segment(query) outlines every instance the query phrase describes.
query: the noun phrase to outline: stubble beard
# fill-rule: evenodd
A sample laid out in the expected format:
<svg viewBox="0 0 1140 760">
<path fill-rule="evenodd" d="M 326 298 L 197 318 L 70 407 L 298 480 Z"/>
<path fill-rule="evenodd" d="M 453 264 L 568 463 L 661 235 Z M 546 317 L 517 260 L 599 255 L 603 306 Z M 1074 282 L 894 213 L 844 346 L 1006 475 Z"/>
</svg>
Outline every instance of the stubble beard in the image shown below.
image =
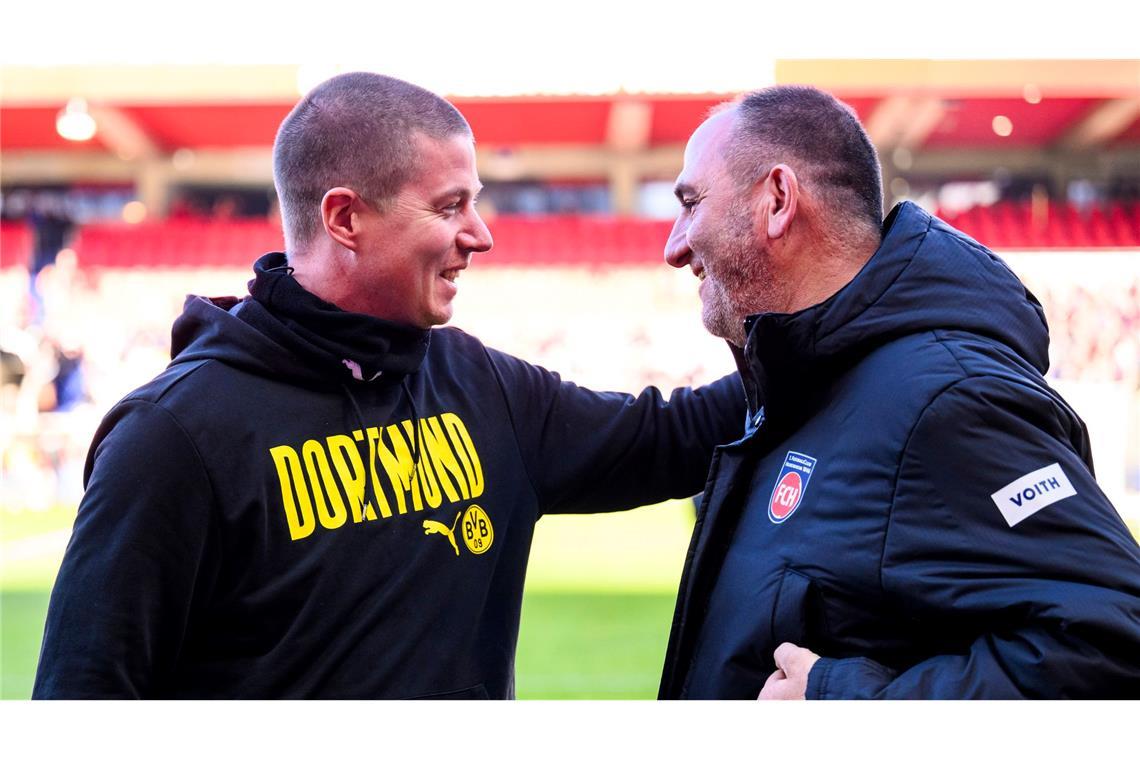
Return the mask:
<svg viewBox="0 0 1140 760">
<path fill-rule="evenodd" d="M 764 251 L 755 246 L 753 233 L 749 224 L 746 210 L 734 211 L 728 215 L 728 222 L 718 236 L 715 245 L 715 267 L 709 268 L 706 257 L 706 267 L 711 281 L 707 287 L 702 312 L 702 320 L 708 332 L 742 348 L 746 340 L 744 318 L 751 314 L 771 310 L 771 290 L 773 282 L 768 258 Z"/>
</svg>

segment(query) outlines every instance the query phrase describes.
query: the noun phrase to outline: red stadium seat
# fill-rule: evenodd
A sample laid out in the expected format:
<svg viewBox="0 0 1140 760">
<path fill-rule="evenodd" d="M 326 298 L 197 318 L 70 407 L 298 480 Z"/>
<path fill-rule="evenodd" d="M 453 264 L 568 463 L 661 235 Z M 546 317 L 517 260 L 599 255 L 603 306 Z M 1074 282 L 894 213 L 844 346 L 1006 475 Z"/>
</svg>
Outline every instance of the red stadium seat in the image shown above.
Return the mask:
<svg viewBox="0 0 1140 760">
<path fill-rule="evenodd" d="M 235 220 L 181 219 L 128 225 L 121 223 L 91 224 L 81 228 L 73 242 L 81 267 L 160 268 L 229 267 L 248 268 L 261 253 L 284 249 L 281 227 L 264 220 L 239 219 Z M 552 215 L 541 217 L 500 216 L 489 221 L 496 245 L 493 253 L 480 261 L 479 266 L 554 266 L 661 265 L 664 246 L 671 228 L 671 221 L 599 216 Z M 938 214 L 946 221 L 987 246 L 1000 249 L 1140 247 L 1140 203 L 1116 203 L 1083 211 L 1063 203 L 1034 208 L 1030 202 L 1003 201 L 987 207 L 977 206 L 956 214 Z M 25 266 L 32 237 L 25 223 L 7 221 L 0 226 L 0 267 Z"/>
<path fill-rule="evenodd" d="M 26 224 L 19 222 L 2 222 L 0 226 L 0 267 L 5 269 L 18 266 L 26 267 L 30 259 L 32 242 L 31 232 Z"/>
</svg>

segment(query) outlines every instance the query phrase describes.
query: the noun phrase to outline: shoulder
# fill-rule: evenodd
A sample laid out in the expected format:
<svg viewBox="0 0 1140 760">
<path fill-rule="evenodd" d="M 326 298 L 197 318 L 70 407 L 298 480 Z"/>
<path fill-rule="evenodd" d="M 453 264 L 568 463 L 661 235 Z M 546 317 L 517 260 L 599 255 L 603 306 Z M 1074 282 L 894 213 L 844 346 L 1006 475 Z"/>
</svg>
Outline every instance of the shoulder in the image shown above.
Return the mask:
<svg viewBox="0 0 1140 760">
<path fill-rule="evenodd" d="M 100 433 L 105 436 L 113 428 L 137 429 L 138 425 L 170 425 L 191 440 L 200 441 L 201 432 L 233 427 L 236 420 L 246 418 L 250 408 L 265 397 L 264 379 L 214 359 L 201 359 L 189 361 L 174 362 L 151 380 L 128 393 L 107 412 L 100 427 Z"/>
<path fill-rule="evenodd" d="M 853 399 L 860 405 L 859 414 L 870 420 L 875 420 L 877 428 L 893 420 L 892 427 L 903 425 L 896 433 L 904 436 L 926 407 L 947 388 L 962 380 L 966 375 L 961 365 L 940 341 L 932 330 L 900 337 L 883 344 L 861 358 L 841 377 L 835 389 L 836 397 Z"/>
<path fill-rule="evenodd" d="M 867 431 L 875 431 L 878 438 L 898 447 L 901 455 L 921 440 L 934 445 L 973 435 L 982 427 L 1008 428 L 1005 419 L 1011 415 L 1035 421 L 1033 427 L 1066 438 L 1077 437 L 1081 422 L 1038 373 L 1013 351 L 989 339 L 963 332 L 928 330 L 893 339 L 858 360 L 832 387 L 831 403 L 847 419 L 863 420 Z"/>
<path fill-rule="evenodd" d="M 1041 378 L 999 367 L 989 367 L 987 372 L 973 365 L 972 356 L 963 361 L 971 371 L 965 372 L 959 380 L 943 388 L 924 409 L 921 422 L 937 440 L 959 435 L 975 438 L 982 437 L 982 429 L 990 436 L 994 431 L 1007 433 L 1016 430 L 1023 436 L 1032 437 L 1034 432 L 1063 440 L 1078 438 L 1083 435 L 1083 423 L 1062 397 Z"/>
<path fill-rule="evenodd" d="M 116 406 L 136 402 L 147 402 L 161 408 L 173 417 L 184 420 L 188 424 L 195 420 L 209 419 L 216 413 L 224 415 L 232 413 L 234 404 L 244 408 L 264 394 L 267 379 L 216 359 L 203 358 L 186 361 L 175 361 L 153 379 L 126 395 Z"/>
<path fill-rule="evenodd" d="M 200 375 L 200 371 L 209 364 L 219 364 L 213 360 L 203 359 L 194 361 L 172 363 L 151 380 L 132 391 L 121 400 L 119 404 L 135 401 L 149 402 L 161 406 L 175 388 L 197 385 L 206 379 Z"/>
<path fill-rule="evenodd" d="M 441 351 L 439 350 L 481 353 L 486 349 L 485 345 L 476 337 L 457 327 L 451 326 L 432 328 L 429 347 L 429 353 Z"/>
<path fill-rule="evenodd" d="M 924 330 L 892 339 L 875 348 L 859 360 L 856 371 L 873 373 L 882 381 L 886 374 L 901 381 L 920 382 L 932 374 L 952 376 L 956 378 L 962 377 L 962 369 L 936 330 Z"/>
<path fill-rule="evenodd" d="M 944 357 L 937 362 L 939 378 L 921 414 L 947 434 L 954 430 L 968 432 L 982 426 L 1000 425 L 1000 420 L 1008 416 L 1018 417 L 1039 429 L 1068 437 L 1081 424 L 1076 415 L 1056 391 L 1050 387 L 1041 373 L 1014 350 L 998 341 L 963 330 L 932 330 L 925 336 L 928 350 L 941 353 Z M 922 376 L 930 372 L 932 365 L 917 360 L 911 364 L 905 375 L 910 382 L 923 383 Z"/>
<path fill-rule="evenodd" d="M 943 329 L 931 331 L 931 337 L 952 359 L 960 368 L 963 379 L 974 378 L 991 378 L 996 381 L 1023 384 L 1045 385 L 1045 381 L 1040 372 L 1014 349 L 996 340 L 967 331 Z"/>
<path fill-rule="evenodd" d="M 881 389 L 895 385 L 903 395 L 925 397 L 930 403 L 952 387 L 965 382 L 969 388 L 977 382 L 1016 387 L 1048 388 L 1039 371 L 1026 361 L 1013 349 L 993 339 L 963 330 L 930 329 L 901 337 L 884 344 L 863 357 L 850 372 L 856 381 Z"/>
<path fill-rule="evenodd" d="M 463 375 L 470 377 L 473 372 L 477 377 L 484 374 L 490 369 L 490 364 L 488 348 L 477 338 L 458 328 L 449 326 L 432 329 L 428 349 L 421 372 L 436 376 Z"/>
<path fill-rule="evenodd" d="M 514 371 L 518 368 L 533 366 L 525 361 L 503 351 L 488 346 L 474 336 L 456 327 L 449 326 L 433 329 L 428 353 L 427 362 L 429 366 L 436 369 L 463 364 L 468 371 L 476 366 L 497 372 Z"/>
</svg>

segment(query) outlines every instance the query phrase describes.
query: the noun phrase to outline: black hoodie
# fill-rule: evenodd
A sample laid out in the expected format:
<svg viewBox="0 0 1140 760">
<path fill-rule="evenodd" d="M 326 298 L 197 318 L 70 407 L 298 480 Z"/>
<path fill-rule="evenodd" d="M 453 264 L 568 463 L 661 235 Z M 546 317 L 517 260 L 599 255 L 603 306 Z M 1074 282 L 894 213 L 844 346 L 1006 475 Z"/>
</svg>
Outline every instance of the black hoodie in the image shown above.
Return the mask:
<svg viewBox="0 0 1140 760">
<path fill-rule="evenodd" d="M 692 494 L 702 487 L 714 445 L 737 438 L 745 412 L 740 380 L 735 374 L 702 389 L 675 391 L 667 402 L 652 388 L 637 396 L 593 392 L 560 380 L 558 375 L 484 346 L 458 329 L 419 330 L 340 310 L 307 292 L 291 277 L 282 254 L 268 254 L 258 262 L 245 300 L 190 297 L 173 330 L 172 362 L 164 373 L 114 406 L 93 440 L 85 475 L 86 491 L 51 599 L 34 697 L 310 698 L 512 697 L 514 657 L 526 565 L 535 522 L 544 513 L 610 511 Z"/>
</svg>

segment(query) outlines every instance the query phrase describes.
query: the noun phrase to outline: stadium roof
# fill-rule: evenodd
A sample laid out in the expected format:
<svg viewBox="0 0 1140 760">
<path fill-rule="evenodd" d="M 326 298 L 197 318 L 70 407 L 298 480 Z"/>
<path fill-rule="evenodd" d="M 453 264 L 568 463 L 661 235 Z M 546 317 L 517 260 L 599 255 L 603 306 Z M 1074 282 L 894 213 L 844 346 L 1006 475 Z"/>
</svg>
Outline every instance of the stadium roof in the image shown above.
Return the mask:
<svg viewBox="0 0 1140 760">
<path fill-rule="evenodd" d="M 773 81 L 817 84 L 835 93 L 854 107 L 877 143 L 920 148 L 1108 147 L 1140 145 L 1140 61 L 820 61 L 775 61 Z M 0 100 L 0 148 L 6 151 L 122 151 L 128 143 L 165 153 L 183 149 L 223 149 L 271 146 L 277 126 L 307 85 L 336 70 L 314 71 L 304 66 L 3 67 L 4 88 Z M 625 140 L 637 148 L 683 143 L 711 106 L 733 96 L 734 92 L 693 94 L 623 93 L 600 95 L 525 95 L 506 97 L 451 96 L 471 123 L 481 147 L 536 145 L 602 146 Z M 90 142 L 69 142 L 56 133 L 56 115 L 72 97 L 85 97 L 101 129 Z"/>
</svg>

